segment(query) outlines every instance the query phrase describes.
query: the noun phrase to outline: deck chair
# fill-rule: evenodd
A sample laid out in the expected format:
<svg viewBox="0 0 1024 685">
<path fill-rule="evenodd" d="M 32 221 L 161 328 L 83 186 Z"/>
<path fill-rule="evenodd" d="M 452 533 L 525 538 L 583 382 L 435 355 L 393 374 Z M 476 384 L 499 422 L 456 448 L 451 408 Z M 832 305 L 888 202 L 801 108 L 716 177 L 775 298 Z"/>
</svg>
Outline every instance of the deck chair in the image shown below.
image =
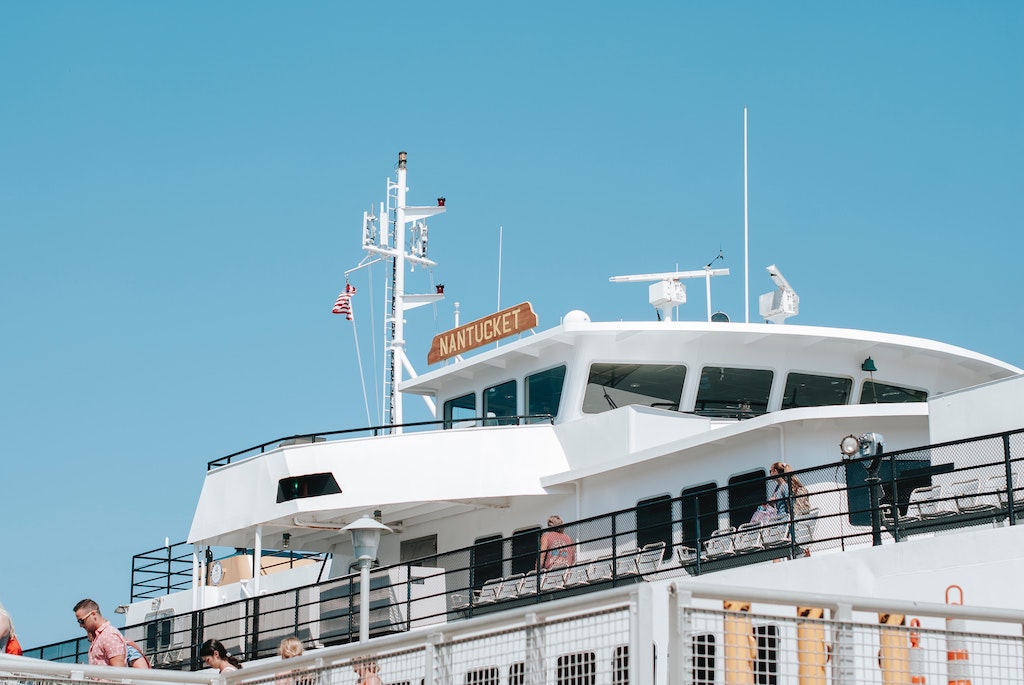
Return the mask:
<svg viewBox="0 0 1024 685">
<path fill-rule="evenodd" d="M 587 569 L 588 582 L 592 583 L 610 580 L 613 578 L 613 562 L 611 558 L 601 558 L 593 561 Z"/>
<path fill-rule="evenodd" d="M 616 558 L 615 566 L 616 576 L 621 577 L 635 576 L 639 573 L 637 565 L 638 554 L 635 550 L 621 555 Z"/>
<path fill-rule="evenodd" d="M 646 544 L 636 557 L 636 566 L 641 576 L 645 577 L 658 572 L 663 561 L 666 543 L 663 541 Z"/>
<path fill-rule="evenodd" d="M 475 605 L 481 605 L 493 603 L 497 601 L 503 584 L 503 579 L 499 578 L 486 581 L 476 596 Z"/>
<path fill-rule="evenodd" d="M 536 595 L 538 591 L 538 575 L 534 572 L 525 575 L 518 588 L 516 593 L 519 597 Z"/>
<path fill-rule="evenodd" d="M 1009 501 L 1008 490 L 1005 476 L 992 476 L 988 481 L 998 493 L 998 497 L 1000 508 L 1006 509 L 1009 505 Z M 1024 490 L 1021 489 L 1024 484 L 1024 479 L 1020 473 L 1013 472 L 1011 487 L 1013 491 L 1014 509 L 1020 509 L 1024 504 Z"/>
<path fill-rule="evenodd" d="M 984 490 L 979 479 L 976 478 L 952 483 L 949 487 L 948 494 L 953 497 L 960 513 L 981 513 L 989 511 L 993 511 L 999 507 L 998 499 L 995 493 Z"/>
<path fill-rule="evenodd" d="M 814 541 L 814 534 L 818 518 L 819 512 L 818 508 L 813 508 L 804 515 L 796 519 L 793 525 L 794 529 L 794 540 L 797 545 L 806 545 Z"/>
<path fill-rule="evenodd" d="M 788 523 L 772 523 L 761 526 L 761 544 L 766 548 L 786 546 L 790 543 L 789 527 Z"/>
<path fill-rule="evenodd" d="M 524 573 L 517 573 L 501 580 L 501 584 L 496 594 L 494 601 L 503 601 L 515 598 L 519 592 L 520 585 L 522 584 L 524 577 Z"/>
<path fill-rule="evenodd" d="M 697 561 L 697 551 L 695 548 L 683 545 L 676 548 L 676 556 L 681 566 L 687 566 L 695 564 Z"/>
<path fill-rule="evenodd" d="M 761 526 L 759 523 L 751 522 L 740 525 L 733 537 L 733 544 L 734 550 L 737 554 L 746 553 L 762 550 L 764 548 L 761 539 Z"/>
<path fill-rule="evenodd" d="M 590 581 L 588 579 L 587 566 L 581 566 L 570 567 L 565 573 L 563 583 L 563 587 L 575 587 L 585 585 Z"/>
<path fill-rule="evenodd" d="M 942 485 L 935 485 L 930 488 L 930 494 L 927 499 L 919 502 L 919 510 L 923 518 L 928 519 L 940 518 L 958 513 L 955 499 L 948 497 L 944 491 Z"/>
<path fill-rule="evenodd" d="M 713 532 L 711 537 L 705 543 L 705 552 L 708 560 L 733 556 L 735 553 L 733 543 L 733 536 L 736 528 L 730 527 L 719 529 Z"/>
<path fill-rule="evenodd" d="M 546 572 L 542 575 L 540 583 L 540 592 L 550 592 L 560 590 L 565 588 L 567 572 L 565 569 L 554 569 Z"/>
</svg>

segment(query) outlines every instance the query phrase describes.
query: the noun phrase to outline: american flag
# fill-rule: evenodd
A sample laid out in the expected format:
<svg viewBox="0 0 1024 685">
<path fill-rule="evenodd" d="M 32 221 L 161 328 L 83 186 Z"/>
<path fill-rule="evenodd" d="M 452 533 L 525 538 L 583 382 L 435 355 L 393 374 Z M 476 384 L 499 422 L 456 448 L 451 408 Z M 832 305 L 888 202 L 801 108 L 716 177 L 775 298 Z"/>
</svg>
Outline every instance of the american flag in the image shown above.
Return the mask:
<svg viewBox="0 0 1024 685">
<path fill-rule="evenodd" d="M 345 290 L 340 293 L 332 309 L 332 314 L 344 314 L 349 321 L 353 320 L 351 305 L 351 299 L 357 289 L 346 282 Z"/>
</svg>

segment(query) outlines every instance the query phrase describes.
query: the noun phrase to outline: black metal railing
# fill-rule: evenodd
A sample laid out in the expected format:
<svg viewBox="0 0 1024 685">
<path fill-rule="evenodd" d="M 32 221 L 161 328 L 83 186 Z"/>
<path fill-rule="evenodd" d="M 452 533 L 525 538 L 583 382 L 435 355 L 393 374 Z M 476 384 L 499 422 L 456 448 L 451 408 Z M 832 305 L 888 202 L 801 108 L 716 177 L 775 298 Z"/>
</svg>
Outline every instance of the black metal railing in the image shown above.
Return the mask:
<svg viewBox="0 0 1024 685">
<path fill-rule="evenodd" d="M 192 583 L 193 564 L 192 559 L 192 546 L 184 542 L 172 543 L 163 547 L 134 555 L 132 559 L 131 602 L 141 599 L 154 598 L 190 588 Z"/>
<path fill-rule="evenodd" d="M 518 425 L 538 423 L 553 423 L 554 417 L 549 414 L 531 414 L 524 415 L 493 417 L 476 417 L 461 419 L 436 420 L 395 424 L 294 435 L 274 439 L 207 462 L 207 470 L 211 470 L 231 463 L 236 460 L 262 454 L 282 446 L 321 442 L 333 437 L 344 439 L 369 436 L 373 437 L 390 434 L 396 429 L 408 432 L 415 432 L 432 430 L 503 425 Z"/>
<path fill-rule="evenodd" d="M 370 571 L 370 635 L 393 633 L 483 613 L 644 580 L 710 573 L 767 560 L 903 540 L 941 530 L 975 529 L 979 526 L 1016 525 L 1024 508 L 1024 429 L 868 457 L 851 458 L 783 475 L 789 491 L 785 515 L 757 524 L 749 519 L 773 490 L 774 478 L 762 474 L 719 488 L 704 488 L 680 497 L 646 500 L 630 508 L 565 524 L 562 529 L 574 540 L 575 562 L 567 567 L 545 572 L 538 565 L 541 528 L 479 542 L 475 545 Z M 125 635 L 142 645 L 156 666 L 170 668 L 201 668 L 196 647 L 210 637 L 222 641 L 231 653 L 251 659 L 272 655 L 282 638 L 294 635 L 311 645 L 338 644 L 358 639 L 360 604 L 358 573 L 306 586 L 127 627 Z M 85 661 L 88 643 L 81 638 L 25 651 L 32 657 L 65 661 Z M 800 511 L 798 482 L 807 488 L 810 510 Z M 725 510 L 716 504 L 728 500 Z"/>
</svg>

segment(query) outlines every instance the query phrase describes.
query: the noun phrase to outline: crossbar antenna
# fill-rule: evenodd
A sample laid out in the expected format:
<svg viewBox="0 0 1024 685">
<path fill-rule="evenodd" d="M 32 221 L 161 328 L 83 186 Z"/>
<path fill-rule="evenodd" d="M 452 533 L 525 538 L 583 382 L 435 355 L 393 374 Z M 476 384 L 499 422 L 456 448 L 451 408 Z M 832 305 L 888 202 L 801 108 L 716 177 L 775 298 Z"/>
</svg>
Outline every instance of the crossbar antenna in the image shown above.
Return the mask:
<svg viewBox="0 0 1024 685">
<path fill-rule="evenodd" d="M 649 302 L 659 313 L 661 321 L 673 321 L 672 310 L 677 306 L 686 302 L 686 290 L 681 280 L 704 277 L 706 281 L 707 289 L 707 321 L 711 321 L 712 312 L 711 307 L 711 288 L 710 281 L 711 277 L 729 275 L 729 268 L 715 269 L 710 268 L 716 259 L 700 270 L 618 276 L 611 277 L 609 282 L 651 282 L 649 289 Z"/>
</svg>

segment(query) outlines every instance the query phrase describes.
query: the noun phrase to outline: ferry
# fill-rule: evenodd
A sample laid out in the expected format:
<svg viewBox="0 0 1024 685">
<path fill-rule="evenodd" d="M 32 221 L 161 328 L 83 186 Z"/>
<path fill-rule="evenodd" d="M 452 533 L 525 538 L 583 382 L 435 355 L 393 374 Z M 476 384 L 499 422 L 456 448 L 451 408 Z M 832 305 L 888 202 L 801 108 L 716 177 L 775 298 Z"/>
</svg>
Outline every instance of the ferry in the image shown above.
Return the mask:
<svg viewBox="0 0 1024 685">
<path fill-rule="evenodd" d="M 421 206 L 408 203 L 407 156 L 403 151 L 380 206 L 362 217 L 363 262 L 345 275 L 380 266 L 387 270 L 385 417 L 382 425 L 276 438 L 209 462 L 187 540 L 141 553 L 132 559 L 132 593 L 123 606 L 126 636 L 140 644 L 160 672 L 200 670 L 199 644 L 214 637 L 252 665 L 227 680 L 273 676 L 279 641 L 297 635 L 309 651 L 293 663 L 320 678 L 371 663 L 380 683 L 706 683 L 916 683 L 1022 682 L 1024 594 L 1012 589 L 1024 559 L 1024 371 L 1009 363 L 937 341 L 872 331 L 795 325 L 801 299 L 775 264 L 765 270 L 773 288 L 758 299 L 761 323 L 734 322 L 708 308 L 701 320 L 678 320 L 687 281 L 729 275 L 720 268 L 605 277 L 647 285 L 652 320 L 602 322 L 577 309 L 543 332 L 528 301 L 437 334 L 419 375 L 405 338 L 406 314 L 446 297 L 440 284 L 414 294 L 407 283 L 409 269 L 430 269 L 427 220 L 447 211 L 445 198 Z M 88 642 L 83 637 L 27 650 L 25 660 L 0 659 L 0 671 L 58 678 L 114 676 L 86 665 Z M 404 401 L 426 401 L 432 420 L 406 422 Z M 334 312 L 350 315 L 352 287 L 346 283 Z M 142 682 L 159 676 L 123 671 L 116 678 Z M 179 682 L 209 682 L 209 676 L 181 672 Z"/>
</svg>

